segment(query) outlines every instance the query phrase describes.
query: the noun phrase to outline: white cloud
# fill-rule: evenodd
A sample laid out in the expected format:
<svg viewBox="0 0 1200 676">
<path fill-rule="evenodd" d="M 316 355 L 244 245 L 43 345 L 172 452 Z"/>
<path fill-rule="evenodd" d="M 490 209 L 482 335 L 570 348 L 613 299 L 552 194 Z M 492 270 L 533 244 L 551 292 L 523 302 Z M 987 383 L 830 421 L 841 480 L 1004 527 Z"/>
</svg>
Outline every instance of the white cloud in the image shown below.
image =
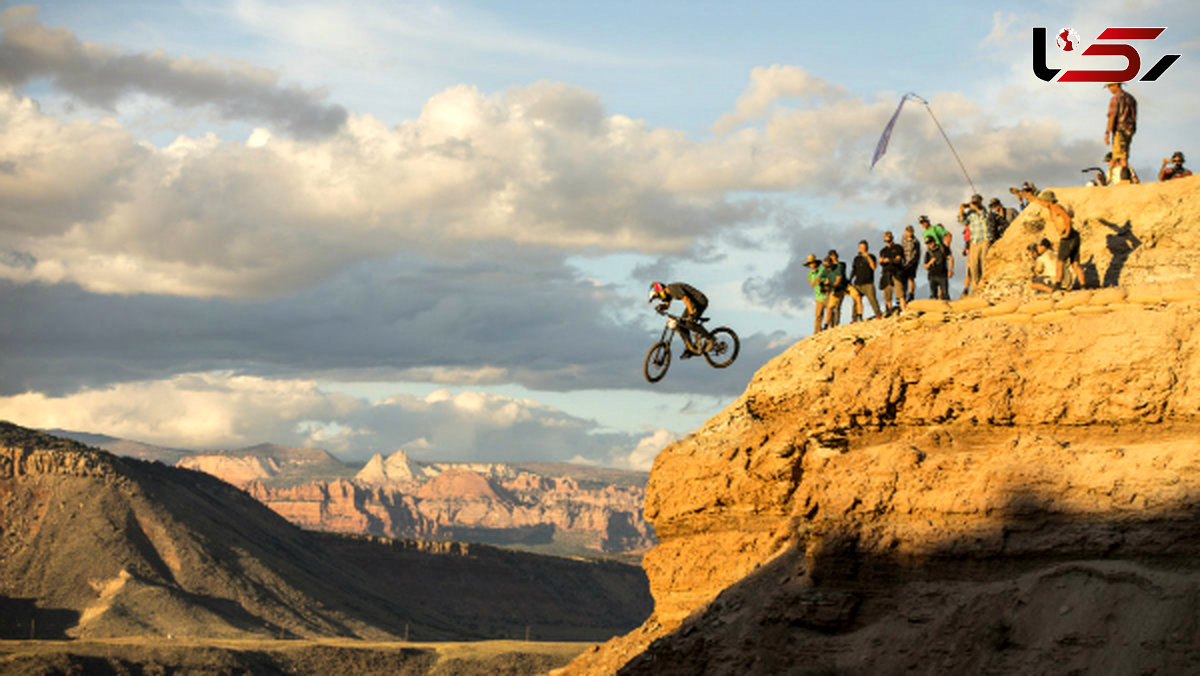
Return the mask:
<svg viewBox="0 0 1200 676">
<path fill-rule="evenodd" d="M 312 380 L 276 379 L 220 373 L 193 373 L 162 380 L 125 383 L 54 397 L 35 392 L 0 398 L 0 417 L 28 427 L 87 431 L 172 447 L 203 449 L 241 447 L 265 441 L 325 448 L 349 458 L 363 459 L 374 453 L 404 448 L 420 459 L 500 461 L 525 460 L 563 461 L 577 456 L 594 463 L 638 468 L 650 461 L 658 448 L 649 448 L 667 432 L 660 431 L 642 441 L 625 434 L 598 434 L 596 422 L 575 417 L 536 401 L 476 391 L 453 393 L 442 389 L 423 397 L 397 395 L 375 403 L 323 390 Z"/>
<path fill-rule="evenodd" d="M 713 131 L 718 134 L 727 133 L 743 123 L 761 118 L 767 114 L 773 104 L 781 99 L 799 97 L 812 101 L 834 101 L 845 97 L 848 92 L 842 87 L 831 84 L 800 67 L 776 64 L 769 67 L 756 67 L 751 72 L 749 86 L 737 100 L 734 112 L 722 116 L 713 126 Z"/>
<path fill-rule="evenodd" d="M 613 465 L 641 471 L 649 471 L 659 452 L 667 445 L 677 440 L 678 436 L 666 429 L 658 428 L 648 435 L 639 440 L 635 448 L 626 455 L 617 456 Z"/>
</svg>

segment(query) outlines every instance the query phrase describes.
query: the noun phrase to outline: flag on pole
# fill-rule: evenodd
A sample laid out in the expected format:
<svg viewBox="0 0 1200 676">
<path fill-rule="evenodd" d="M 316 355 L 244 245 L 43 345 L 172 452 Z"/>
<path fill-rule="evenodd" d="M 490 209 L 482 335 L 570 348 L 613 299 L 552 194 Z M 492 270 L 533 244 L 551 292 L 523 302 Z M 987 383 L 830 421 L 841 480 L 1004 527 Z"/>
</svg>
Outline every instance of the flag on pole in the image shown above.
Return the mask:
<svg viewBox="0 0 1200 676">
<path fill-rule="evenodd" d="M 883 156 L 886 151 L 894 126 L 904 104 L 911 95 L 911 93 L 903 96 L 890 120 L 888 122 L 878 142 L 870 167 L 872 169 L 877 161 Z"/>
</svg>

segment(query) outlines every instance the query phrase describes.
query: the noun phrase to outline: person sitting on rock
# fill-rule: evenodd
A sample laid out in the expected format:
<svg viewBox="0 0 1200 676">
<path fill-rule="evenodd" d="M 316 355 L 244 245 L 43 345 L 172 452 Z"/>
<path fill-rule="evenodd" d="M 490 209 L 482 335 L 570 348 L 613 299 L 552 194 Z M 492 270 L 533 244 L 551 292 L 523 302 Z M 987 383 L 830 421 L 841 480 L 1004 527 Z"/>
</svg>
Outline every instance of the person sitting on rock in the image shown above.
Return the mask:
<svg viewBox="0 0 1200 676">
<path fill-rule="evenodd" d="M 924 266 L 926 270 L 931 292 L 931 297 L 943 300 L 949 300 L 947 249 L 931 234 L 925 237 L 927 248 Z"/>
<path fill-rule="evenodd" d="M 1033 266 L 1033 277 L 1030 286 L 1036 291 L 1048 293 L 1053 291 L 1054 281 L 1051 277 L 1052 272 L 1056 267 L 1055 259 L 1052 250 L 1052 245 L 1046 237 L 1038 242 L 1029 246 L 1028 250 L 1034 259 Z"/>
<path fill-rule="evenodd" d="M 1050 219 L 1059 233 L 1060 238 L 1057 247 L 1057 258 L 1055 280 L 1055 286 L 1061 288 L 1063 282 L 1066 262 L 1072 264 L 1076 283 L 1082 286 L 1084 282 L 1084 277 L 1080 262 L 1080 233 L 1073 228 L 1070 214 L 1059 204 L 1052 190 L 1042 190 L 1038 196 L 1023 190 L 1022 194 L 1027 195 L 1031 202 L 1038 204 L 1048 210 Z"/>
<path fill-rule="evenodd" d="M 681 355 L 681 359 L 687 359 L 700 353 L 692 349 L 693 341 L 689 330 L 695 330 L 702 338 L 707 339 L 707 333 L 700 325 L 698 321 L 708 305 L 708 298 L 693 286 L 680 282 L 665 284 L 661 282 L 653 282 L 650 286 L 650 303 L 657 299 L 661 301 L 656 309 L 665 312 L 673 300 L 682 300 L 685 306 L 685 312 L 681 315 L 678 329 L 683 339 L 686 349 Z"/>
<path fill-rule="evenodd" d="M 1136 172 L 1129 166 L 1125 157 L 1114 157 L 1111 152 L 1106 154 L 1105 161 L 1111 165 L 1106 175 L 1098 172 L 1096 175 L 1099 185 L 1105 186 L 1129 183 L 1135 184 L 1140 182 Z"/>
<path fill-rule="evenodd" d="M 1160 181 L 1189 177 L 1192 176 L 1192 172 L 1183 167 L 1184 161 L 1184 156 L 1182 151 L 1176 151 L 1169 159 L 1172 163 L 1171 167 L 1167 166 L 1168 162 L 1168 158 L 1162 159 L 1162 166 L 1159 176 Z"/>
</svg>

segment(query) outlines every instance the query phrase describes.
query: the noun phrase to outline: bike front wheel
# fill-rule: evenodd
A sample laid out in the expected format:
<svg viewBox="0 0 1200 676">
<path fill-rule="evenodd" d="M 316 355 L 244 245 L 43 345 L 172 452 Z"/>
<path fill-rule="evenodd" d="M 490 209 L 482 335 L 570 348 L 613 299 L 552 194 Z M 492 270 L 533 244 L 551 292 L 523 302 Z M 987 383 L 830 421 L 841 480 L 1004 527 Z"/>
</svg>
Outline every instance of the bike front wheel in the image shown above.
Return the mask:
<svg viewBox="0 0 1200 676">
<path fill-rule="evenodd" d="M 712 331 L 710 335 L 711 345 L 709 349 L 704 352 L 704 358 L 713 368 L 724 368 L 733 363 L 739 353 L 740 343 L 737 335 L 731 328 L 721 327 Z"/>
<path fill-rule="evenodd" d="M 645 358 L 643 370 L 645 378 L 652 383 L 657 382 L 662 379 L 668 370 L 671 358 L 669 344 L 661 340 L 650 349 Z"/>
</svg>

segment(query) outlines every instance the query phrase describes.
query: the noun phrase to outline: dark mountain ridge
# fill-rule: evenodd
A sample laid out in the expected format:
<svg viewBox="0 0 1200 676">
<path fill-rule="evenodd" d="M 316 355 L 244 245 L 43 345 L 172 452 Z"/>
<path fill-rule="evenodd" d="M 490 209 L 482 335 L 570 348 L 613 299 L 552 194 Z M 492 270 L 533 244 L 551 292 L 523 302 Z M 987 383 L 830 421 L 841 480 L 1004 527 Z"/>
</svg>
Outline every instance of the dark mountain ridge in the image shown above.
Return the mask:
<svg viewBox="0 0 1200 676">
<path fill-rule="evenodd" d="M 68 440 L 0 421 L 0 605 L 5 611 L 0 636 L 99 637 L 146 635 L 235 638 L 336 636 L 386 640 L 405 635 L 423 639 L 470 639 L 512 635 L 526 625 L 543 638 L 601 639 L 636 625 L 650 610 L 644 575 L 634 567 L 505 552 L 490 547 L 353 538 L 302 531 L 242 491 L 208 474 L 114 455 Z"/>
</svg>

